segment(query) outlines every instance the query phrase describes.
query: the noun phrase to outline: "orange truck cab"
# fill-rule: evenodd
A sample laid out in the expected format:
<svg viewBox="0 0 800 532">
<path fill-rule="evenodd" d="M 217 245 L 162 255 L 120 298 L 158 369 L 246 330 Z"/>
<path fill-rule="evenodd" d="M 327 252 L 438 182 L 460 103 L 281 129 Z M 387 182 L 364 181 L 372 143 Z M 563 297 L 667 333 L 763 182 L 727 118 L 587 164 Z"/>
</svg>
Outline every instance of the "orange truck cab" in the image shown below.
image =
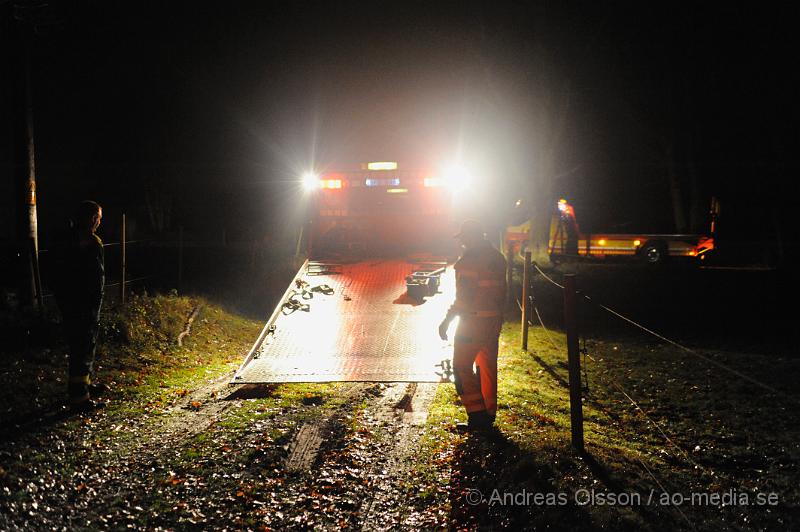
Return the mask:
<svg viewBox="0 0 800 532">
<path fill-rule="evenodd" d="M 312 258 L 328 258 L 339 254 L 382 255 L 425 250 L 440 250 L 452 247 L 453 224 L 450 213 L 450 194 L 443 182 L 425 171 L 399 170 L 394 163 L 386 163 L 384 167 L 377 169 L 364 168 L 359 170 L 328 172 L 319 176 L 313 200 L 310 234 L 308 242 L 309 254 Z"/>
</svg>

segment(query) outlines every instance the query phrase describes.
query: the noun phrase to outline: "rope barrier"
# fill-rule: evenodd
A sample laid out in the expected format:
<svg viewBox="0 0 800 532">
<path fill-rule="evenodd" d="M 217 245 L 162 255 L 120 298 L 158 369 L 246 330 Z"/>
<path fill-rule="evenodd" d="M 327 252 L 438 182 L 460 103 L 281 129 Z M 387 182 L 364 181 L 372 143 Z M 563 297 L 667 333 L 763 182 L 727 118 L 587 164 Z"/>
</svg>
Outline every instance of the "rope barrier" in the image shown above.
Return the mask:
<svg viewBox="0 0 800 532">
<path fill-rule="evenodd" d="M 637 455 L 636 459 L 662 491 L 662 493 L 668 493 L 667 491 L 661 483 L 652 472 Z M 694 531 L 696 528 L 692 522 L 688 518 L 679 505 L 675 505 L 675 507 L 684 519 Z"/>
<path fill-rule="evenodd" d="M 754 378 L 685 346 L 658 333 L 640 324 L 603 304 L 596 301 L 587 295 L 581 295 L 585 300 L 608 312 L 618 318 L 663 341 L 683 351 L 699 358 L 757 386 L 770 392 L 788 399 L 796 403 L 800 403 L 800 399 L 779 390 Z M 533 263 L 536 271 L 550 283 L 564 290 L 564 286 L 556 282 L 540 269 L 539 266 Z"/>
<path fill-rule="evenodd" d="M 772 393 L 789 399 L 794 402 L 800 402 L 797 398 L 773 387 L 673 340 L 650 329 L 586 295 L 580 294 L 588 302 L 594 305 L 633 326 L 675 347 L 684 352 L 697 357 L 725 371 Z M 598 372 L 599 376 L 627 399 L 630 403 L 658 432 L 667 444 L 676 450 L 686 461 L 705 474 L 716 476 L 715 472 L 694 460 L 689 454 L 668 435 L 661 423 L 652 418 L 632 396 L 627 392 L 625 388 L 608 375 Z M 558 349 L 540 315 L 538 308 L 534 304 L 534 310 L 548 341 L 554 349 Z M 642 467 L 663 492 L 667 492 L 663 485 L 638 455 L 636 459 Z M 553 279 L 544 272 L 534 263 L 535 270 L 549 283 L 563 290 L 565 287 Z M 696 530 L 695 526 L 680 507 L 675 507 L 692 530 Z M 599 362 L 583 348 L 583 354 L 595 363 Z"/>
<path fill-rule="evenodd" d="M 620 385 L 615 381 L 601 374 L 605 381 L 609 383 L 627 399 L 658 431 L 667 443 L 677 450 L 686 460 L 700 470 L 713 476 L 714 472 L 709 470 L 691 458 L 685 450 L 672 440 L 657 421 L 651 418 L 636 400 Z M 556 345 L 548 329 L 544 324 L 537 306 L 533 304 L 534 311 L 548 341 L 555 351 L 560 350 Z M 662 492 L 666 493 L 667 491 L 655 476 L 638 456 L 637 460 L 657 485 L 661 488 Z M 694 525 L 688 518 L 683 511 L 678 508 L 681 515 L 691 528 L 695 529 Z M 599 362 L 584 349 L 583 354 L 595 363 Z M 587 382 L 588 389 L 588 374 L 585 374 Z M 558 287 L 558 283 L 552 282 Z M 519 300 L 517 300 L 519 306 L 521 307 Z"/>
<path fill-rule="evenodd" d="M 522 305 L 519 299 L 517 297 L 516 302 L 520 311 L 522 311 Z M 535 326 L 535 325 L 532 321 L 528 320 L 528 325 L 531 326 Z"/>
<path fill-rule="evenodd" d="M 547 341 L 548 341 L 555 352 L 559 352 L 562 348 L 558 347 L 553 340 L 549 330 L 545 325 L 537 306 L 532 301 L 532 306 L 542 329 L 544 330 Z M 584 365 L 583 371 L 585 383 L 585 389 L 588 390 L 589 386 L 588 374 Z M 521 311 L 522 307 L 520 300 L 515 299 Z M 529 320 L 528 323 L 532 327 L 536 325 Z M 585 354 L 585 350 L 581 351 Z"/>
<path fill-rule="evenodd" d="M 542 277 L 544 277 L 547 281 L 563 290 L 564 286 L 558 283 L 551 278 L 540 269 L 538 265 L 534 262 L 532 264 Z"/>
<path fill-rule="evenodd" d="M 697 357 L 731 374 L 736 376 L 777 395 L 782 396 L 794 402 L 800 403 L 800 399 L 779 390 L 771 386 L 711 358 L 651 330 L 601 303 L 594 301 L 591 297 L 584 295 L 583 297 L 588 301 L 596 305 L 600 308 L 661 340 L 670 344 L 685 352 Z"/>
<path fill-rule="evenodd" d="M 128 284 L 152 278 L 157 277 L 156 275 L 150 275 L 127 280 L 126 279 L 125 284 Z M 113 283 L 105 284 L 104 287 L 110 287 L 119 286 L 120 282 L 115 282 Z"/>
<path fill-rule="evenodd" d="M 545 332 L 545 335 L 548 341 L 551 345 L 555 351 L 559 351 L 559 348 L 552 339 L 549 331 L 544 324 L 538 309 L 534 304 L 534 310 L 538 320 L 542 328 Z"/>
<path fill-rule="evenodd" d="M 151 239 L 152 240 L 138 240 L 126 241 L 125 243 L 126 245 L 133 244 L 152 242 L 156 241 Z M 109 243 L 104 243 L 103 246 L 104 247 L 120 246 L 123 242 L 113 242 Z"/>
<path fill-rule="evenodd" d="M 685 450 L 672 440 L 663 429 L 660 424 L 650 417 L 637 401 L 633 399 L 629 393 L 620 385 L 612 379 L 606 377 L 604 380 L 609 383 L 627 399 L 658 431 L 668 444 L 675 448 L 686 460 L 697 468 L 713 476 L 714 472 L 706 468 L 691 458 Z M 550 344 L 557 351 L 559 350 L 552 338 L 547 328 L 544 324 L 537 307 L 534 304 L 534 310 Z M 642 463 L 643 466 L 654 480 L 661 488 L 662 492 L 666 492 L 650 470 Z M 596 359 L 584 351 L 584 355 L 594 362 L 598 362 Z M 684 519 L 694 528 L 692 524 L 684 514 Z M 588 389 L 588 373 L 586 377 Z"/>
<path fill-rule="evenodd" d="M 127 284 L 132 283 L 152 278 L 157 277 L 157 275 L 148 275 L 150 276 L 145 276 L 124 281 Z M 116 282 L 112 283 L 108 283 L 104 284 L 104 288 L 119 286 L 120 282 Z M 50 292 L 43 294 L 42 298 L 48 298 L 55 297 L 55 293 Z"/>
<path fill-rule="evenodd" d="M 600 374 L 609 383 L 627 399 L 648 421 L 654 425 L 665 440 L 672 446 L 679 451 L 683 457 L 697 468 L 714 476 L 714 472 L 706 468 L 691 458 L 686 451 L 672 440 L 661 427 L 661 425 L 649 416 L 636 400 L 634 400 L 626 390 L 614 380 L 604 375 Z M 599 362 L 589 354 L 585 355 L 595 363 Z"/>
</svg>

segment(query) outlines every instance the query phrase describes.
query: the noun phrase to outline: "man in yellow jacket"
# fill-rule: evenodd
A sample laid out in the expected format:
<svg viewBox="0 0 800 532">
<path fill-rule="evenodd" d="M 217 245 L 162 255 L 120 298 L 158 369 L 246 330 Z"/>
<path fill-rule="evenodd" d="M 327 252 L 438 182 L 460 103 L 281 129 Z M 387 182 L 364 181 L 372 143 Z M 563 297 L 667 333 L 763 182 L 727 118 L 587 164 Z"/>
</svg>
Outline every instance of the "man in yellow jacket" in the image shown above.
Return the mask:
<svg viewBox="0 0 800 532">
<path fill-rule="evenodd" d="M 465 250 L 455 265 L 456 281 L 456 298 L 439 327 L 439 336 L 446 341 L 448 326 L 455 317 L 460 317 L 454 343 L 453 370 L 456 389 L 468 416 L 468 423 L 458 425 L 461 430 L 486 430 L 491 428 L 494 422 L 497 406 L 497 369 L 498 341 L 503 319 L 503 312 L 506 296 L 506 262 L 503 256 L 486 238 L 481 224 L 474 220 L 465 220 L 457 236 Z"/>
</svg>

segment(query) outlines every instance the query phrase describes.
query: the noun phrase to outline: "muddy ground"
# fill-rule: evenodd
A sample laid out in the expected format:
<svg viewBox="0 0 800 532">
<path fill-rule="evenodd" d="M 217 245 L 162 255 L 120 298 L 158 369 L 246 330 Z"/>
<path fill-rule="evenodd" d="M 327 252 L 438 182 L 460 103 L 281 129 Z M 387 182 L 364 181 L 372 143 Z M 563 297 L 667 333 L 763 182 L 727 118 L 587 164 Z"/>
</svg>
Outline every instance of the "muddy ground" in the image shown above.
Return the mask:
<svg viewBox="0 0 800 532">
<path fill-rule="evenodd" d="M 784 347 L 782 314 L 772 305 L 787 298 L 766 276 L 744 282 L 750 274 L 645 270 L 636 272 L 606 266 L 581 270 L 583 288 L 600 300 L 672 336 L 707 358 L 703 359 L 621 325 L 596 309 L 585 316 L 584 403 L 587 455 L 571 449 L 567 378 L 558 291 L 540 279 L 533 286 L 546 328 L 532 328 L 529 353 L 520 351 L 518 325 L 508 322 L 501 337 L 499 431 L 489 438 L 459 436 L 453 424 L 464 416 L 451 384 L 352 383 L 228 386 L 228 381 L 262 324 L 230 315 L 203 300 L 173 296 L 141 297 L 106 313 L 98 360 L 100 381 L 112 385 L 104 410 L 73 416 L 63 406 L 65 358 L 56 333 L 39 335 L 41 341 L 4 355 L 0 391 L 4 404 L 0 442 L 0 530 L 40 530 L 145 529 L 149 530 L 392 529 L 718 530 L 789 530 L 800 524 L 797 466 L 800 461 L 795 386 L 800 360 Z M 753 506 L 709 504 L 695 506 L 575 504 L 574 496 L 583 492 L 653 494 L 675 493 L 776 495 L 776 503 Z M 496 490 L 501 494 L 565 495 L 570 504 L 506 504 L 490 499 Z M 713 298 L 713 321 L 701 322 L 707 310 L 698 294 Z M 722 370 L 715 362 L 769 386 L 769 390 Z M 192 315 L 197 316 L 181 347 L 175 341 Z M 746 343 L 736 329 L 746 329 Z"/>
<path fill-rule="evenodd" d="M 165 409 L 147 412 L 138 419 L 109 410 L 57 420 L 54 412 L 51 424 L 20 432 L 2 444 L 3 478 L 3 529 L 83 529 L 135 527 L 163 529 L 199 526 L 215 528 L 272 528 L 328 526 L 373 529 L 435 525 L 438 517 L 404 502 L 414 484 L 408 466 L 426 418 L 426 410 L 436 391 L 435 384 L 345 384 L 337 386 L 336 398 L 324 394 L 304 396 L 292 406 L 283 406 L 274 386 L 229 387 L 227 375 L 181 397 Z"/>
</svg>

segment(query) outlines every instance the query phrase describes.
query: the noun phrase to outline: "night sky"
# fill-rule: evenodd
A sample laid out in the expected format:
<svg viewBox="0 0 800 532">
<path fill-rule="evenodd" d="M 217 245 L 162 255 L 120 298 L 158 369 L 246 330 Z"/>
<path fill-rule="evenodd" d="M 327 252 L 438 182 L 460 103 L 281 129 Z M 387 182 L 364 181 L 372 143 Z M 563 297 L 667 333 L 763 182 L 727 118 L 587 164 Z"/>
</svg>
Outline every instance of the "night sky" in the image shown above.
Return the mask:
<svg viewBox="0 0 800 532">
<path fill-rule="evenodd" d="M 347 168 L 369 160 L 398 160 L 403 167 L 429 167 L 460 157 L 497 191 L 486 203 L 499 210 L 530 191 L 537 179 L 550 179 L 553 194 L 571 199 L 586 230 L 674 231 L 668 169 L 678 176 L 688 217 L 693 209 L 703 230 L 709 197 L 722 197 L 724 235 L 731 240 L 796 240 L 794 180 L 798 172 L 798 104 L 796 94 L 797 8 L 787 3 L 697 6 L 693 3 L 435 2 L 51 2 L 37 31 L 32 58 L 41 239 L 46 242 L 72 202 L 91 196 L 105 205 L 107 218 L 127 210 L 140 232 L 150 231 L 144 208 L 147 192 L 173 204 L 169 231 L 180 225 L 209 233 L 222 226 L 241 238 L 257 237 L 300 207 L 293 181 L 305 169 Z M 1 238 L 13 237 L 12 125 L 5 117 L 0 123 Z M 11 86 L 18 49 L 12 35 L 12 1 L 0 4 L 4 77 L 0 116 L 7 117 L 16 102 Z"/>
</svg>

